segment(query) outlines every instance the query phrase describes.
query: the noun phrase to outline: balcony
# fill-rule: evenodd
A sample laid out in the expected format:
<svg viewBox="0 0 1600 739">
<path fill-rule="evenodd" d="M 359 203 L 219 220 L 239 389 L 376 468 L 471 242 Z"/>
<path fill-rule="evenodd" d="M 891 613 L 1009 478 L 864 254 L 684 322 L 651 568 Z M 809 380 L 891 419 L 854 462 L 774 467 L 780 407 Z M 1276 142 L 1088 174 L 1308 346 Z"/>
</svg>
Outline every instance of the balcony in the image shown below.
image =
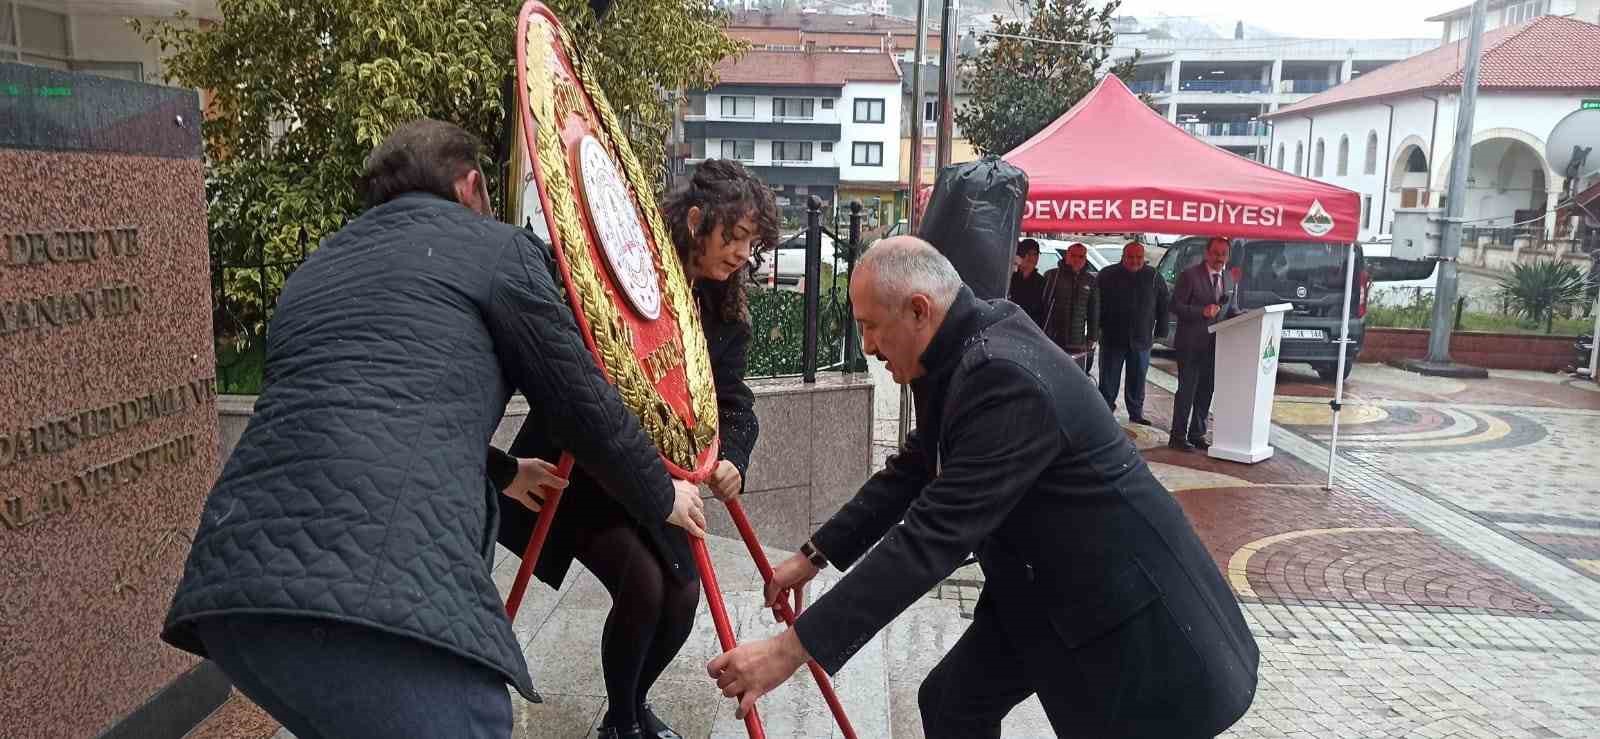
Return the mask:
<svg viewBox="0 0 1600 739">
<path fill-rule="evenodd" d="M 1232 93 L 1264 93 L 1268 91 L 1269 84 L 1256 80 L 1219 79 L 1215 80 L 1181 80 L 1179 90 L 1186 92 Z"/>
<path fill-rule="evenodd" d="M 822 123 L 794 120 L 747 119 L 743 120 L 685 120 L 684 125 L 685 139 L 726 138 L 807 141 L 838 141 L 841 137 L 841 126 L 837 123 Z"/>
<path fill-rule="evenodd" d="M 1235 121 L 1233 122 L 1188 122 L 1179 124 L 1185 131 L 1198 137 L 1216 137 L 1239 136 L 1247 137 L 1268 135 L 1267 127 L 1263 122 Z"/>
<path fill-rule="evenodd" d="M 1335 83 L 1324 80 L 1286 79 L 1281 81 L 1281 91 L 1286 93 L 1305 94 L 1311 94 L 1323 92 L 1333 87 Z"/>
<path fill-rule="evenodd" d="M 1157 80 L 1136 80 L 1128 85 L 1133 92 L 1139 94 L 1159 94 L 1167 92 L 1167 87 L 1165 81 Z"/>
</svg>

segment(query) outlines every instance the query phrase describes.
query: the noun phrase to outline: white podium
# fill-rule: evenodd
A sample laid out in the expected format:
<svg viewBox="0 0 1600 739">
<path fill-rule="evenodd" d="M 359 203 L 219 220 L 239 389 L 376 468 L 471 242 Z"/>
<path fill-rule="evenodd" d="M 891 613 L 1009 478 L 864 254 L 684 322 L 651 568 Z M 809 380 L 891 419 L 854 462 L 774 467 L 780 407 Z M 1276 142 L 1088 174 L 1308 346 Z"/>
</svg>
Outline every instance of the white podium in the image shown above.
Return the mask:
<svg viewBox="0 0 1600 739">
<path fill-rule="evenodd" d="M 1208 453 L 1211 457 L 1242 463 L 1255 463 L 1270 458 L 1274 452 L 1268 441 L 1275 389 L 1283 314 L 1292 309 L 1292 304 L 1278 304 L 1256 309 L 1211 326 L 1207 329 L 1217 336 L 1215 378 L 1213 442 Z"/>
</svg>

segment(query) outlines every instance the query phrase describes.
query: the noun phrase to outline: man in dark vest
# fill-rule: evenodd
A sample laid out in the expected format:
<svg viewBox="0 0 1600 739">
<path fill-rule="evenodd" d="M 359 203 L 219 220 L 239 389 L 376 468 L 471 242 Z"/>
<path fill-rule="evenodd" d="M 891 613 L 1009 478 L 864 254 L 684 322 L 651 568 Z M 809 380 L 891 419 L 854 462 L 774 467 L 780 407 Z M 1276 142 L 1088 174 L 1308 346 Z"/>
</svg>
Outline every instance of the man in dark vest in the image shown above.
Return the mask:
<svg viewBox="0 0 1600 739">
<path fill-rule="evenodd" d="M 1097 276 L 1101 307 L 1101 365 L 1099 388 L 1109 407 L 1115 412 L 1124 366 L 1126 370 L 1126 401 L 1130 422 L 1148 426 L 1153 424 L 1144 416 L 1145 385 L 1154 338 L 1165 327 L 1169 298 L 1167 286 L 1154 269 L 1146 264 L 1144 245 L 1134 240 L 1124 246 L 1121 261 L 1102 270 Z"/>
<path fill-rule="evenodd" d="M 1044 332 L 1055 344 L 1070 355 L 1084 357 L 1081 367 L 1086 373 L 1092 368 L 1095 346 L 1100 326 L 1099 316 L 1100 304 L 1095 275 L 1089 271 L 1087 264 L 1087 247 L 1081 243 L 1074 243 L 1064 253 L 1061 265 L 1046 274 Z"/>
<path fill-rule="evenodd" d="M 1176 501 L 1151 472 L 1092 384 L 1012 303 L 976 299 L 947 260 L 922 240 L 906 237 L 879 242 L 863 256 L 851 278 L 852 305 L 867 352 L 884 360 L 897 383 L 912 385 L 917 426 L 896 456 L 777 570 L 765 596 L 771 606 L 830 564 L 848 572 L 780 636 L 746 643 L 707 664 L 726 696 L 741 696 L 741 714 L 811 658 L 833 674 L 876 633 L 976 553 L 987 578 L 971 624 L 922 684 L 919 694 L 924 733 L 933 739 L 998 737 L 1003 716 L 1036 693 L 1056 734 L 1066 737 L 1211 737 L 1243 716 L 1255 696 L 1259 652 L 1232 592 Z"/>
</svg>

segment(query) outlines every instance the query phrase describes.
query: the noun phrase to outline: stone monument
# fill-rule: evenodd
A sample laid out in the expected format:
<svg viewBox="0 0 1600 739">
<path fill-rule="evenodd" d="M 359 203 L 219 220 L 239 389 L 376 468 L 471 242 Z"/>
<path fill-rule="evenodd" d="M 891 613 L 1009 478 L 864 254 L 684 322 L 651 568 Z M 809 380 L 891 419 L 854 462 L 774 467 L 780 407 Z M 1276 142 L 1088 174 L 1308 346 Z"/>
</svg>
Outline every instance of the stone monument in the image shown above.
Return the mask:
<svg viewBox="0 0 1600 739">
<path fill-rule="evenodd" d="M 217 466 L 217 423 L 199 101 L 197 92 L 0 62 L 0 728 L 6 737 L 180 736 L 228 696 L 229 685 L 219 670 L 160 643 L 157 634 Z"/>
</svg>

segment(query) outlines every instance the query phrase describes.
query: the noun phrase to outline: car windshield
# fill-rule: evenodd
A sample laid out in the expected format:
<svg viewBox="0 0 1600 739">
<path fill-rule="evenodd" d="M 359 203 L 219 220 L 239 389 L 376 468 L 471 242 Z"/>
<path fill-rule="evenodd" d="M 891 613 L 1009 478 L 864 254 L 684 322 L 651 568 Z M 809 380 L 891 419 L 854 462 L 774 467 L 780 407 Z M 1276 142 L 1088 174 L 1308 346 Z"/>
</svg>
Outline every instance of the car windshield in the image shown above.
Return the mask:
<svg viewBox="0 0 1600 739">
<path fill-rule="evenodd" d="M 1261 241 L 1248 243 L 1234 261 L 1234 265 L 1241 268 L 1246 289 L 1257 292 L 1271 292 L 1282 295 L 1292 294 L 1301 287 L 1320 292 L 1327 291 L 1342 292 L 1344 286 L 1345 248 L 1337 245 L 1302 242 Z"/>
</svg>

